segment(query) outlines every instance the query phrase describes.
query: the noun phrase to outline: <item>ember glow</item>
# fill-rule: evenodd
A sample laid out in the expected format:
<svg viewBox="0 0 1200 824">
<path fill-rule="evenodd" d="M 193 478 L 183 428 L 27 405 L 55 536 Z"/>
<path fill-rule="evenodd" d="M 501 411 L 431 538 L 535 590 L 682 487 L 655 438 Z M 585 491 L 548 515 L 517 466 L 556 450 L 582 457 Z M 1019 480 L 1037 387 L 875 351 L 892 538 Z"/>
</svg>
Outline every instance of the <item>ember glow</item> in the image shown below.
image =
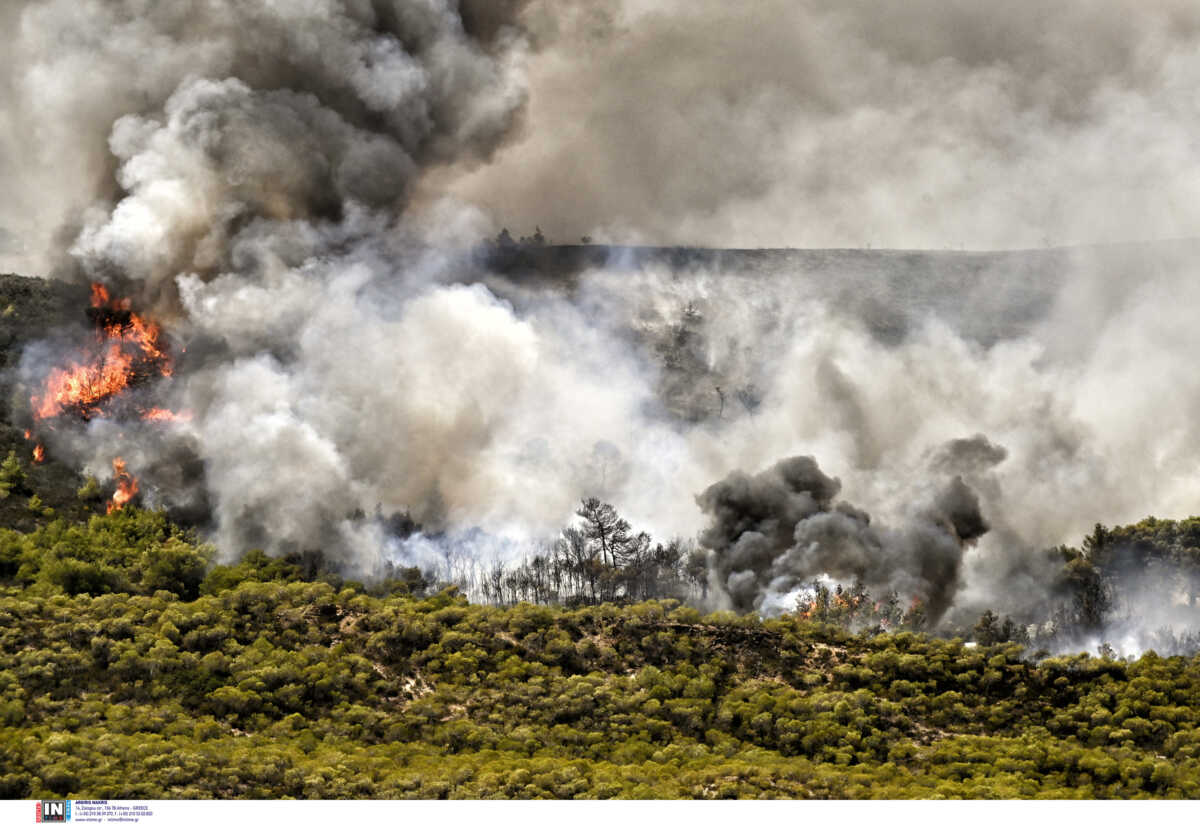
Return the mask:
<svg viewBox="0 0 1200 824">
<path fill-rule="evenodd" d="M 152 408 L 142 413 L 141 416 L 143 420 L 151 422 L 176 423 L 189 422 L 192 418 L 192 414 L 187 411 L 177 412 L 163 408 Z"/>
<path fill-rule="evenodd" d="M 38 443 L 33 450 L 33 459 L 34 463 L 40 463 L 44 462 L 45 456 L 45 452 L 44 445 Z"/>
<path fill-rule="evenodd" d="M 97 327 L 95 346 L 84 348 L 68 366 L 54 369 L 45 380 L 42 392 L 31 399 L 34 419 L 40 421 L 55 418 L 70 410 L 85 420 L 104 414 L 103 405 L 115 396 L 148 377 L 158 376 L 169 377 L 173 371 L 173 362 L 163 343 L 159 325 L 133 312 L 128 298 L 113 298 L 102 284 L 94 283 L 91 288 L 91 305 Z"/>
<path fill-rule="evenodd" d="M 101 283 L 91 283 L 91 306 L 96 309 L 111 308 L 118 311 L 129 311 L 131 307 L 131 301 L 128 299 L 113 299 L 105 286 Z"/>
<path fill-rule="evenodd" d="M 107 508 L 108 514 L 121 509 L 138 493 L 138 480 L 128 472 L 125 461 L 116 457 L 113 461 L 113 472 L 117 487 Z"/>
</svg>

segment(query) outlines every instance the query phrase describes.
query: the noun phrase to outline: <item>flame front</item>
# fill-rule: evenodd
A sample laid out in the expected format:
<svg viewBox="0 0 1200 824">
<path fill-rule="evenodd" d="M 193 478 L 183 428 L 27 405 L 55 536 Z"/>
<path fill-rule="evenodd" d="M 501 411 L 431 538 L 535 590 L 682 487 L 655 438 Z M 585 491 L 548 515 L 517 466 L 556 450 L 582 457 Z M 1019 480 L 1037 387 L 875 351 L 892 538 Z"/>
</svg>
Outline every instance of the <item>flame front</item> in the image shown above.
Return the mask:
<svg viewBox="0 0 1200 824">
<path fill-rule="evenodd" d="M 133 312 L 130 299 L 112 297 L 104 285 L 95 282 L 91 287 L 91 314 L 96 325 L 96 343 L 79 351 L 68 366 L 53 369 L 44 381 L 41 392 L 31 397 L 31 408 L 35 424 L 68 414 L 86 420 L 107 414 L 133 414 L 145 421 L 173 423 L 191 420 L 191 414 L 157 407 L 147 408 L 134 403 L 111 411 L 105 405 L 121 393 L 145 380 L 156 377 L 170 377 L 173 373 L 173 361 L 166 348 L 160 325 Z M 124 460 L 118 457 L 111 462 L 116 489 L 106 509 L 110 513 L 124 508 L 139 492 L 139 480 L 130 473 Z M 35 441 L 33 461 L 40 464 L 45 458 L 45 447 L 32 430 L 25 430 L 25 439 Z"/>
<path fill-rule="evenodd" d="M 187 411 L 179 412 L 163 408 L 152 408 L 141 413 L 141 418 L 146 421 L 172 423 L 187 422 L 192 419 L 191 413 Z"/>
<path fill-rule="evenodd" d="M 121 509 L 138 493 L 138 480 L 128 472 L 125 461 L 120 457 L 113 459 L 113 466 L 114 478 L 117 483 L 117 487 L 107 508 L 108 514 Z"/>
<path fill-rule="evenodd" d="M 173 361 L 162 345 L 160 326 L 130 311 L 130 300 L 111 298 L 103 284 L 92 284 L 91 306 L 104 314 L 98 333 L 99 351 L 84 352 L 67 367 L 54 369 L 46 379 L 42 392 L 31 399 L 35 422 L 56 417 L 69 410 L 75 411 L 85 420 L 104 413 L 100 408 L 104 403 L 129 387 L 140 377 L 155 374 L 169 377 L 173 371 Z"/>
<path fill-rule="evenodd" d="M 65 369 L 54 369 L 46 381 L 44 395 L 33 397 L 34 417 L 38 421 L 57 416 L 69 408 L 78 408 L 85 418 L 98 413 L 97 406 L 129 386 L 133 368 L 133 357 L 122 350 L 119 344 L 112 344 L 100 358 L 99 363 L 85 364 L 73 363 Z"/>
</svg>

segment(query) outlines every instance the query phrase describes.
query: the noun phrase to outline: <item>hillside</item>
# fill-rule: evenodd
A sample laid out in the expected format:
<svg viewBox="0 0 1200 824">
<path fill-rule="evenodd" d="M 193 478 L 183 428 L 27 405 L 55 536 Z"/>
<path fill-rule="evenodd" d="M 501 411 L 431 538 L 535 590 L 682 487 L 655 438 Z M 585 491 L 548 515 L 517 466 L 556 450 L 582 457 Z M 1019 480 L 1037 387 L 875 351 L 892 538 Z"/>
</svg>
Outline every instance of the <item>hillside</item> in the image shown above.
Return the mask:
<svg viewBox="0 0 1200 824">
<path fill-rule="evenodd" d="M 932 314 L 953 323 L 967 335 L 985 343 L 1026 328 L 1044 313 L 1050 297 L 1083 250 L 1041 250 L 1016 252 L 897 251 L 885 250 L 734 250 L 588 245 L 515 245 L 503 248 L 486 245 L 462 253 L 459 270 L 465 280 L 486 283 L 496 294 L 519 304 L 525 288 L 573 291 L 587 271 L 600 266 L 616 272 L 720 273 L 730 278 L 784 278 L 855 313 L 882 340 L 897 341 L 922 317 Z M 49 370 L 63 365 L 81 342 L 94 335 L 87 284 L 3 274 L 0 278 L 0 398 L 0 461 L 11 452 L 27 458 L 34 446 L 25 436 L 31 425 L 29 399 Z M 694 340 L 641 340 L 646 357 L 668 361 L 656 388 L 668 413 L 690 423 L 714 415 L 711 382 L 736 382 L 734 375 L 721 376 L 696 360 L 700 331 L 688 330 Z M 89 483 L 80 472 L 81 457 L 50 450 L 44 462 L 26 467 L 21 484 L 43 506 L 74 521 L 102 511 L 113 486 L 90 487 L 82 499 L 77 493 Z M 36 523 L 24 501 L 0 497 L 0 525 L 27 531 Z M 1129 251 L 1145 268 L 1178 252 L 1170 243 Z M 207 513 L 176 508 L 173 516 L 203 526 Z M 67 449 L 70 438 L 51 438 Z M 62 420 L 57 425 L 69 431 L 73 422 Z M 747 403 L 754 388 L 745 387 Z"/>
<path fill-rule="evenodd" d="M 46 516 L 62 516 L 74 521 L 105 510 L 105 500 L 112 490 L 94 484 L 90 486 L 73 463 L 61 460 L 51 451 L 40 464 L 30 460 L 35 444 L 26 438 L 26 429 L 29 425 L 29 388 L 23 384 L 20 368 L 22 357 L 30 349 L 35 356 L 43 341 L 86 333 L 88 297 L 86 286 L 3 273 L 0 277 L 0 396 L 6 400 L 0 404 L 0 461 L 11 455 L 19 464 L 10 463 L 0 469 L 0 480 L 12 494 L 0 494 L 0 526 L 28 531 Z"/>
<path fill-rule="evenodd" d="M 1200 549 L 1200 521 L 1155 521 L 1096 531 L 1073 547 L 1046 548 L 1061 568 L 1050 613 L 1055 629 L 1022 647 L 1010 641 L 1032 637 L 997 604 L 975 627 L 940 628 L 960 639 L 881 629 L 894 606 L 881 591 L 840 612 L 841 593 L 823 592 L 824 606 L 770 620 L 724 613 L 705 615 L 675 599 L 628 603 L 633 586 L 582 595 L 521 586 L 537 555 L 498 580 L 493 606 L 475 604 L 410 568 L 368 585 L 342 579 L 314 553 L 275 560 L 256 552 L 229 566 L 170 515 L 134 508 L 102 515 L 113 489 L 84 476 L 76 462 L 51 450 L 37 463 L 25 434 L 29 390 L 20 366 L 45 339 L 88 334 L 86 289 L 5 275 L 0 278 L 0 356 L 7 405 L 0 421 L 0 797 L 614 798 L 1199 797 L 1200 784 L 1200 659 L 1166 654 L 1197 649 L 1186 622 L 1151 640 L 1158 652 L 1123 661 L 1102 645 L 1099 656 L 1050 657 L 1043 647 L 1093 649 L 1131 610 L 1122 586 L 1130 574 L 1157 587 L 1188 588 Z M 782 272 L 860 313 L 881 340 L 898 340 L 914 319 L 932 312 L 982 342 L 1043 317 L 1047 300 L 1087 250 L 1008 253 L 640 249 L 522 246 L 476 256 L 472 277 L 516 298 L 529 277 L 572 291 L 595 265 L 622 271 L 715 271 L 750 280 Z M 649 580 L 638 598 L 677 594 L 662 583 L 704 586 L 704 567 L 688 570 L 688 554 L 674 553 L 657 567 L 594 563 L 582 571 L 599 581 Z M 1122 249 L 1096 277 L 1114 276 L 1122 261 L 1152 268 L 1187 245 Z"/>
<path fill-rule="evenodd" d="M 1034 662 L 1015 644 L 977 646 L 907 633 L 854 635 L 795 615 L 768 621 L 728 614 L 702 615 L 673 601 L 581 608 L 471 606 L 451 590 L 421 599 L 418 577 L 370 591 L 293 562 L 252 555 L 236 566 L 210 566 L 210 555 L 158 514 L 127 509 L 77 526 L 50 522 L 29 535 L 0 532 L 0 796 L 12 797 L 610 798 L 1195 797 L 1200 794 L 1200 661 L 1147 655 L 1131 662 L 1082 655 Z"/>
<path fill-rule="evenodd" d="M 574 288 L 587 272 L 602 268 L 619 272 L 659 271 L 673 277 L 711 274 L 762 281 L 787 280 L 804 296 L 820 298 L 861 319 L 882 341 L 897 342 L 926 317 L 935 316 L 957 329 L 963 336 L 987 345 L 1025 333 L 1049 313 L 1064 284 L 1074 281 L 1091 288 L 1123 291 L 1173 269 L 1189 265 L 1200 249 L 1200 240 L 1154 242 L 1004 251 L 869 249 L 722 249 L 671 247 L 586 245 L 485 245 L 474 251 L 470 277 L 484 279 L 502 294 L 521 286 Z"/>
</svg>

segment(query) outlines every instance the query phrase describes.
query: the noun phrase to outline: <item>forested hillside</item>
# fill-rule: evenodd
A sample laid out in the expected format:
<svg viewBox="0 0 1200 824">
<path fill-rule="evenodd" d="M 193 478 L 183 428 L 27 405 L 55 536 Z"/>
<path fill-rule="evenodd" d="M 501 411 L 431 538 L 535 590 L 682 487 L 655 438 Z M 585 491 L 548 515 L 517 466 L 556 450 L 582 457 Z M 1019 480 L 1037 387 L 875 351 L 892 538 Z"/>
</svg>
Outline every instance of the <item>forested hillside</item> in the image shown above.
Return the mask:
<svg viewBox="0 0 1200 824">
<path fill-rule="evenodd" d="M 76 526 L 56 520 L 29 534 L 0 532 L 0 793 L 5 797 L 510 797 L 853 798 L 952 797 L 1196 797 L 1200 791 L 1200 661 L 1148 653 L 1135 662 L 1083 655 L 1034 660 L 1015 644 L 977 645 L 905 632 L 851 634 L 835 625 L 793 614 L 774 620 L 720 613 L 706 616 L 673 600 L 576 608 L 470 605 L 452 590 L 429 595 L 415 573 L 372 589 L 322 573 L 314 559 L 272 560 L 255 553 L 234 566 L 220 565 L 161 515 L 130 508 Z"/>
<path fill-rule="evenodd" d="M 1200 3 L 948 3 L 469 0 L 207 0 L 199 2 L 0 0 L 0 184 L 0 798 L 442 799 L 1200 798 L 1200 380 L 1192 360 L 1200 347 L 1200 201 L 1190 169 L 1200 165 L 1200 110 L 1179 93 L 1200 77 Z"/>
<path fill-rule="evenodd" d="M 1198 646 L 1186 620 L 1137 639 L 1141 658 L 1120 659 L 1111 645 L 1148 586 L 1176 611 L 1188 612 L 1200 549 L 1200 521 L 1147 520 L 1126 527 L 1097 527 L 1077 545 L 1045 549 L 1058 572 L 1044 615 L 1011 615 L 1004 603 L 928 634 L 923 604 L 898 601 L 894 593 L 813 584 L 790 612 L 776 618 L 697 611 L 708 594 L 708 560 L 692 540 L 657 540 L 632 530 L 609 503 L 587 498 L 557 541 L 509 563 L 472 563 L 468 576 L 447 557 L 445 573 L 399 568 L 369 585 L 341 578 L 332 559 L 313 553 L 274 559 L 256 551 L 227 565 L 169 514 L 132 507 L 102 515 L 114 487 L 80 473 L 77 463 L 41 447 L 6 410 L 0 421 L 0 629 L 0 797 L 670 797 L 1198 797 L 1200 789 L 1200 662 L 1189 656 Z M 80 295 L 50 282 L 10 277 L 0 280 L 0 355 L 12 382 L 21 349 L 48 327 L 68 328 Z M 388 529 L 403 537 L 418 527 L 397 515 Z M 1050 656 L 1061 649 L 1094 649 L 1098 655 Z"/>
</svg>

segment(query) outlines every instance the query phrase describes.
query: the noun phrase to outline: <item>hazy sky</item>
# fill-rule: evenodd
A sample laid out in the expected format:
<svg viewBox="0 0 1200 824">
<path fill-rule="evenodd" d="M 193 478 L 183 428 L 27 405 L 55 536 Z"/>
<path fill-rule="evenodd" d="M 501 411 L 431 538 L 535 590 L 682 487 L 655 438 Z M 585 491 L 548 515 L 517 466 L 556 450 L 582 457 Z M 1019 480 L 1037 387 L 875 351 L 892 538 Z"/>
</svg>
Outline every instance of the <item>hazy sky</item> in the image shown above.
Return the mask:
<svg viewBox="0 0 1200 824">
<path fill-rule="evenodd" d="M 539 224 L 552 240 L 572 242 L 587 234 L 599 240 L 720 246 L 1011 248 L 1194 236 L 1200 213 L 1200 6 L 1190 0 L 1017 0 L 1001 3 L 972 0 L 757 0 L 739 4 L 701 0 L 510 0 L 503 3 L 463 3 L 468 29 L 482 31 L 504 62 L 508 88 L 496 92 L 500 108 L 523 96 L 520 114 L 495 152 L 458 153 L 452 166 L 429 164 L 416 184 L 420 204 L 448 195 L 482 210 L 478 223 L 527 235 Z M 157 102 L 190 70 L 218 79 L 233 70 L 221 31 L 181 29 L 155 44 L 139 39 L 165 16 L 188 18 L 186 5 L 130 18 L 101 3 L 32 3 L 0 2 L 0 27 L 16 34 L 0 65 L 0 176 L 8 192 L 0 205 L 0 267 L 45 270 L 44 249 L 60 246 L 94 196 L 112 197 L 114 165 L 104 141 L 115 117 Z M 102 21 L 58 39 L 68 17 Z M 158 50 L 152 60 L 139 59 L 129 44 Z M 305 16 L 320 15 L 327 3 L 306 7 Z"/>
<path fill-rule="evenodd" d="M 1200 6 L 1193 2 L 1096 0 L 985 2 L 978 0 L 761 0 L 735 4 L 710 0 L 533 0 L 523 13 L 535 46 L 526 66 L 530 96 L 524 128 L 489 164 L 432 176 L 427 185 L 481 205 L 516 233 L 541 225 L 553 240 L 573 241 L 583 234 L 611 240 L 734 246 L 855 246 L 1004 248 L 1193 236 L 1200 216 Z"/>
</svg>

